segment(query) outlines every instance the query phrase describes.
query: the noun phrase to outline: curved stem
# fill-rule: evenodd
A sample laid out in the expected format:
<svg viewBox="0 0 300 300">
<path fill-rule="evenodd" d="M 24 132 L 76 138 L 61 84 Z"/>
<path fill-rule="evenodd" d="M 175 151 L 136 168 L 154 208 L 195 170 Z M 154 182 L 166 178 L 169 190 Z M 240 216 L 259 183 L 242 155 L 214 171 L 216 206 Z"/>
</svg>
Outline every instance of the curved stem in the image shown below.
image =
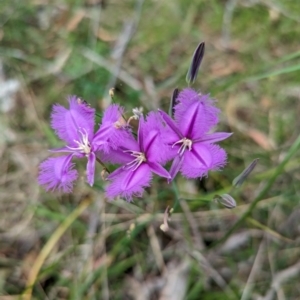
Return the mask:
<svg viewBox="0 0 300 300">
<path fill-rule="evenodd" d="M 51 236 L 50 238 L 44 246 L 39 254 L 35 260 L 29 273 L 27 281 L 25 290 L 22 296 L 22 300 L 30 300 L 32 296 L 32 291 L 37 278 L 41 268 L 54 247 L 62 236 L 70 226 L 81 214 L 91 203 L 91 199 L 87 196 L 80 204 L 58 227 Z"/>
<path fill-rule="evenodd" d="M 216 242 L 211 246 L 212 248 L 223 242 L 227 240 L 234 231 L 248 218 L 258 203 L 259 201 L 263 200 L 266 195 L 273 185 L 278 176 L 283 172 L 285 166 L 288 162 L 296 153 L 300 148 L 300 134 L 298 137 L 290 148 L 284 159 L 281 162 L 276 168 L 274 172 L 269 179 L 264 187 L 260 192 L 255 199 L 244 213 L 238 220 L 228 231 L 221 239 Z"/>
</svg>

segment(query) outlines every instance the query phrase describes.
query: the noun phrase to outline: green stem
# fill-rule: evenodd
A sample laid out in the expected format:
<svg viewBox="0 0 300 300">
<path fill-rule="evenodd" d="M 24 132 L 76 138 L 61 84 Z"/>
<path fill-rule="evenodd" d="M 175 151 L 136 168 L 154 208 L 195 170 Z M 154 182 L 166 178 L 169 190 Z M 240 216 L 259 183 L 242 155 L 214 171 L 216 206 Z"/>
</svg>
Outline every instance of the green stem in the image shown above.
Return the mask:
<svg viewBox="0 0 300 300">
<path fill-rule="evenodd" d="M 97 157 L 96 156 L 96 160 L 109 174 L 110 172 L 103 162 Z"/>
<path fill-rule="evenodd" d="M 88 197 L 86 197 L 75 210 L 73 210 L 57 228 L 53 233 L 40 252 L 33 263 L 28 275 L 25 291 L 21 297 L 22 300 L 30 300 L 32 297 L 32 292 L 34 285 L 36 281 L 41 268 L 53 249 L 57 244 L 59 240 L 66 231 L 73 223 L 84 211 L 88 207 L 93 200 Z"/>
<path fill-rule="evenodd" d="M 270 189 L 273 185 L 278 176 L 283 172 L 285 166 L 288 162 L 296 153 L 300 148 L 300 134 L 298 137 L 290 148 L 284 159 L 282 161 L 276 168 L 264 187 L 260 192 L 255 199 L 251 204 L 249 207 L 240 218 L 228 231 L 221 239 L 216 242 L 211 246 L 212 248 L 221 243 L 227 240 L 234 231 L 244 222 L 247 217 L 249 217 L 252 212 L 258 203 L 259 201 L 263 200 L 266 195 Z"/>
<path fill-rule="evenodd" d="M 173 190 L 175 195 L 175 202 L 173 206 L 173 211 L 175 212 L 177 207 L 178 207 L 180 199 L 179 197 L 179 193 L 178 188 L 176 184 L 175 180 L 173 180 L 172 183 Z"/>
</svg>

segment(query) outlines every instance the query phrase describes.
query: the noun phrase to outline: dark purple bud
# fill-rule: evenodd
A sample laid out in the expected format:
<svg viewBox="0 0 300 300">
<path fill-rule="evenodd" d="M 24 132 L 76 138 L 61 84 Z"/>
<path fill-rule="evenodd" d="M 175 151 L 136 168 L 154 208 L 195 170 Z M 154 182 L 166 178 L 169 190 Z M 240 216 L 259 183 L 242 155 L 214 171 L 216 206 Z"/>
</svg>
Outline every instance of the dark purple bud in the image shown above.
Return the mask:
<svg viewBox="0 0 300 300">
<path fill-rule="evenodd" d="M 242 184 L 253 170 L 257 164 L 259 159 L 257 158 L 258 159 L 254 159 L 244 171 L 233 180 L 232 184 L 236 187 L 241 186 Z"/>
<path fill-rule="evenodd" d="M 169 108 L 169 114 L 172 118 L 174 114 L 174 108 L 176 100 L 176 97 L 177 99 L 179 93 L 179 89 L 177 88 L 175 88 L 172 95 Z"/>
<path fill-rule="evenodd" d="M 236 202 L 233 197 L 228 194 L 222 194 L 221 196 L 219 195 L 215 195 L 213 199 L 214 200 L 216 201 L 227 208 L 231 209 L 236 207 Z"/>
<path fill-rule="evenodd" d="M 205 47 L 205 43 L 203 42 L 201 42 L 196 49 L 193 55 L 192 61 L 186 77 L 186 78 L 187 83 L 194 83 L 197 77 L 198 71 L 204 55 Z"/>
</svg>

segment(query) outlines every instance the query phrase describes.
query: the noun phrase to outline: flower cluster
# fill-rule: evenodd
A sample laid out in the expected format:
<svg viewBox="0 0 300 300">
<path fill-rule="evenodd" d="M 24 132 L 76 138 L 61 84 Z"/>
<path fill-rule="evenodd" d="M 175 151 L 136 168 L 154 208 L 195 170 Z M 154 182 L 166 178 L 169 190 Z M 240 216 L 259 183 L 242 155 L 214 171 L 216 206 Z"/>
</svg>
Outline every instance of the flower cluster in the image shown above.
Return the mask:
<svg viewBox="0 0 300 300">
<path fill-rule="evenodd" d="M 87 181 L 92 187 L 94 182 L 96 161 L 121 165 L 106 178 L 110 183 L 106 189 L 106 195 L 110 199 L 120 196 L 129 201 L 135 196 L 141 196 L 145 187 L 150 186 L 153 173 L 170 181 L 174 179 L 178 171 L 187 178 L 194 178 L 206 176 L 209 170 L 218 170 L 226 164 L 226 152 L 215 143 L 225 139 L 232 134 L 222 132 L 214 133 L 210 132 L 218 122 L 219 111 L 208 95 L 202 95 L 191 89 L 185 89 L 176 96 L 174 108 L 174 119 L 162 111 L 150 112 L 145 118 L 141 112 L 135 114 L 134 119 L 139 119 L 139 126 L 135 135 L 130 125 L 123 117 L 124 109 L 118 105 L 112 104 L 105 111 L 99 128 L 94 133 L 95 121 L 95 110 L 89 106 L 86 102 L 75 96 L 69 97 L 69 109 L 59 105 L 54 106 L 51 117 L 51 125 L 58 137 L 67 144 L 63 147 L 49 151 L 65 153 L 61 156 L 49 158 L 41 164 L 38 180 L 40 185 L 44 186 L 47 190 L 58 190 L 64 192 L 71 192 L 78 173 L 74 168 L 73 159 L 86 157 L 87 161 L 86 171 Z M 172 161 L 171 167 L 168 172 L 164 167 L 168 161 Z"/>
</svg>

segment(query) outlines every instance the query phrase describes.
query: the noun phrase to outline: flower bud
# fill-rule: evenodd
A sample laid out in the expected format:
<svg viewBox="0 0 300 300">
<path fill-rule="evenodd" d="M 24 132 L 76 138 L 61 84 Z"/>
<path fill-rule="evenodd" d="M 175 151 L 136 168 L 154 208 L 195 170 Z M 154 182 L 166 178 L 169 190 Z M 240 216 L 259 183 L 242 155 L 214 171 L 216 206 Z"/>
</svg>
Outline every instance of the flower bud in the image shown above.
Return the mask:
<svg viewBox="0 0 300 300">
<path fill-rule="evenodd" d="M 180 91 L 178 88 L 175 88 L 172 95 L 169 108 L 169 116 L 172 117 L 173 117 L 174 113 L 174 110 L 176 99 L 177 98 Z"/>
<path fill-rule="evenodd" d="M 227 208 L 231 209 L 236 207 L 236 202 L 233 197 L 228 194 L 223 194 L 220 196 L 221 195 L 216 195 L 214 196 L 214 200 L 216 201 Z"/>
<path fill-rule="evenodd" d="M 232 183 L 235 187 L 241 186 L 242 184 L 253 170 L 257 164 L 259 159 L 255 159 L 245 168 L 243 172 L 234 179 Z"/>
<path fill-rule="evenodd" d="M 203 42 L 201 42 L 197 47 L 193 55 L 192 61 L 186 77 L 186 81 L 190 84 L 190 83 L 194 83 L 197 77 L 198 71 L 201 63 L 204 56 L 205 47 L 205 43 Z"/>
</svg>

